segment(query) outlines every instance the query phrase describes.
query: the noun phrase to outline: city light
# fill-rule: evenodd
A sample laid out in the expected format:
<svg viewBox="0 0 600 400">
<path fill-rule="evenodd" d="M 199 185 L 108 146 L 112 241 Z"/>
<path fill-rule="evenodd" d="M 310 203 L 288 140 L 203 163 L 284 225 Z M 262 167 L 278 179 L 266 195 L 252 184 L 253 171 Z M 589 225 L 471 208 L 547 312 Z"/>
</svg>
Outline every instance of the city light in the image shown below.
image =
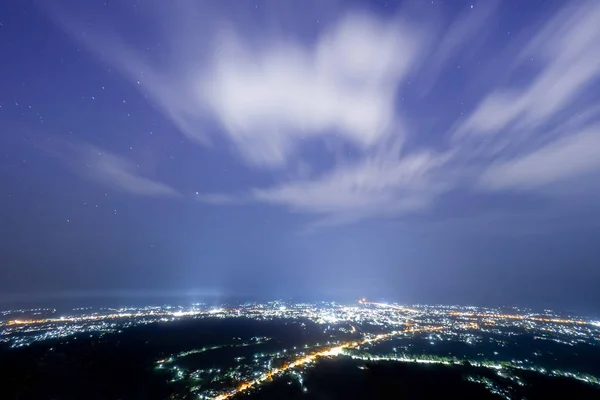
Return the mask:
<svg viewBox="0 0 600 400">
<path fill-rule="evenodd" d="M 414 353 L 407 347 L 394 348 L 393 353 L 381 353 L 376 350 L 378 343 L 399 339 L 422 338 L 431 346 L 450 339 L 475 347 L 486 335 L 501 346 L 514 335 L 530 335 L 536 340 L 545 340 L 568 346 L 584 343 L 600 344 L 600 323 L 547 311 L 538 313 L 523 309 L 513 309 L 509 312 L 488 308 L 453 306 L 410 306 L 368 301 L 364 298 L 353 304 L 325 303 L 293 303 L 281 301 L 214 307 L 197 304 L 189 306 L 157 306 L 92 309 L 75 309 L 59 316 L 56 309 L 32 310 L 8 310 L 1 313 L 0 330 L 0 341 L 15 347 L 27 346 L 40 341 L 62 338 L 67 341 L 82 335 L 100 336 L 117 333 L 127 328 L 140 325 L 169 323 L 183 319 L 200 320 L 245 318 L 257 321 L 287 321 L 305 329 L 312 323 L 328 340 L 302 343 L 273 352 L 257 351 L 253 357 L 235 356 L 233 367 L 200 369 L 189 369 L 182 360 L 188 357 L 227 348 L 261 348 L 264 344 L 273 343 L 273 339 L 265 336 L 235 338 L 175 353 L 156 360 L 155 369 L 169 375 L 170 383 L 185 380 L 197 382 L 189 391 L 202 399 L 229 399 L 241 393 L 254 390 L 278 377 L 293 376 L 306 392 L 303 372 L 321 358 L 349 357 L 354 360 L 386 361 L 427 364 L 460 365 L 466 362 L 481 368 L 487 368 L 518 384 L 523 384 L 512 371 L 529 370 L 546 375 L 567 377 L 592 384 L 600 383 L 597 377 L 577 372 L 543 368 L 529 360 L 503 359 L 497 350 L 492 353 L 495 360 L 477 359 Z M 502 397 L 508 397 L 506 392 L 484 379 L 471 376 L 471 382 L 476 382 Z M 210 382 L 209 388 L 203 390 L 203 383 Z"/>
</svg>

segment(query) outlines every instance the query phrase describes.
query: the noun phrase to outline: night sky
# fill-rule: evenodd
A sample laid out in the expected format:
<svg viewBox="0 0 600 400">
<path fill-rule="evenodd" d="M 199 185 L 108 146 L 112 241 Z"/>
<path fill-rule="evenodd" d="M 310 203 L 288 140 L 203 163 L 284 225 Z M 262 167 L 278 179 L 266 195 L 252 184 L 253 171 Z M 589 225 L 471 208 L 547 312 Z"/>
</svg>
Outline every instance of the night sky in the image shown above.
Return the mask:
<svg viewBox="0 0 600 400">
<path fill-rule="evenodd" d="M 594 1 L 375 1 L 91 1 L 4 1 L 0 9 L 0 301 L 118 296 L 173 295 L 220 298 L 241 296 L 355 299 L 364 296 L 411 303 L 514 304 L 594 310 L 600 301 L 600 2 Z"/>
</svg>

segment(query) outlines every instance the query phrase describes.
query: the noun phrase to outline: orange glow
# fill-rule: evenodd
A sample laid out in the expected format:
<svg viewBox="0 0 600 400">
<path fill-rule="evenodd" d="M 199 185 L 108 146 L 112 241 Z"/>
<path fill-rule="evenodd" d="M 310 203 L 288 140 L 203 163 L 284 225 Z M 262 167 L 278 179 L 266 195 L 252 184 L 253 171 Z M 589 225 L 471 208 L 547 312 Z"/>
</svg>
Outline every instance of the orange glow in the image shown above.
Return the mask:
<svg viewBox="0 0 600 400">
<path fill-rule="evenodd" d="M 288 370 L 313 362 L 319 357 L 334 356 L 338 355 L 345 349 L 354 348 L 359 346 L 368 342 L 374 342 L 392 337 L 401 333 L 412 332 L 438 331 L 444 328 L 440 326 L 429 326 L 421 328 L 409 328 L 402 331 L 385 334 L 380 334 L 373 338 L 360 341 L 347 342 L 339 345 L 333 346 L 324 350 L 300 357 L 286 364 L 280 368 L 272 370 L 253 380 L 241 383 L 235 390 L 220 395 L 214 398 L 216 400 L 225 400 L 231 398 L 236 395 L 251 389 L 272 378 L 283 373 Z"/>
<path fill-rule="evenodd" d="M 450 316 L 471 317 L 483 318 L 498 319 L 508 319 L 525 320 L 540 322 L 554 323 L 575 324 L 583 325 L 587 323 L 585 321 L 553 318 L 533 317 L 528 317 L 520 315 L 502 314 L 471 313 L 469 312 L 453 312 L 449 313 Z"/>
</svg>

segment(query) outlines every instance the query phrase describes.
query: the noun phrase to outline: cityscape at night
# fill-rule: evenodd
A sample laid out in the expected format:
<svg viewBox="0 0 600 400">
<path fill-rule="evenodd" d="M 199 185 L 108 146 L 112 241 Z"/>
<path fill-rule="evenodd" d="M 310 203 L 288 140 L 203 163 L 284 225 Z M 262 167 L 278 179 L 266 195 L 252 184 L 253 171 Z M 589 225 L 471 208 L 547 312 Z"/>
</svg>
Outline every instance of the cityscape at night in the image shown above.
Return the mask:
<svg viewBox="0 0 600 400">
<path fill-rule="evenodd" d="M 0 400 L 268 400 L 439 399 L 494 400 L 600 399 L 600 0 L 0 0 Z"/>
<path fill-rule="evenodd" d="M 512 307 L 499 309 L 461 306 L 402 305 L 361 299 L 351 305 L 333 302 L 297 303 L 287 301 L 255 302 L 215 307 L 204 304 L 111 308 L 83 308 L 64 313 L 51 309 L 9 310 L 2 312 L 0 340 L 5 348 L 17 352 L 22 348 L 41 346 L 46 353 L 57 353 L 74 341 L 102 342 L 130 330 L 145 338 L 142 329 L 146 326 L 177 330 L 187 324 L 192 341 L 157 347 L 147 343 L 149 354 L 156 354 L 152 373 L 179 399 L 225 399 L 247 395 L 261 396 L 275 384 L 285 382 L 300 394 L 313 395 L 320 389 L 311 387 L 311 372 L 325 360 L 345 360 L 361 370 L 379 363 L 421 364 L 467 369 L 461 378 L 472 385 L 485 388 L 489 393 L 506 399 L 521 398 L 532 385 L 524 374 L 534 373 L 547 378 L 560 378 L 577 382 L 596 396 L 600 394 L 600 370 L 594 360 L 600 353 L 600 322 L 549 310 L 537 311 Z M 234 336 L 219 336 L 196 347 L 191 344 L 198 328 L 220 323 L 229 324 L 228 333 Z M 580 361 L 568 356 L 573 352 L 581 355 Z"/>
</svg>

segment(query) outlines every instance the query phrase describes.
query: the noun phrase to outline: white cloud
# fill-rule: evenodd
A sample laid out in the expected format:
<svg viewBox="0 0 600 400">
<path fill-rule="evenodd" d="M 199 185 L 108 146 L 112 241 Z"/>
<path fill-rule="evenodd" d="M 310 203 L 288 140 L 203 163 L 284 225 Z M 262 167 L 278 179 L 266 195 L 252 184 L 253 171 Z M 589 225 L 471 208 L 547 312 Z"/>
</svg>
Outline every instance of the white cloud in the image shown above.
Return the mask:
<svg viewBox="0 0 600 400">
<path fill-rule="evenodd" d="M 76 143 L 54 138 L 49 139 L 40 136 L 40 140 L 34 141 L 35 145 L 47 154 L 63 163 L 76 174 L 84 178 L 92 180 L 114 189 L 135 195 L 153 197 L 180 197 L 181 195 L 178 191 L 168 185 L 144 176 L 139 165 L 125 158 L 106 151 L 98 147 L 85 143 Z M 39 137 L 35 133 L 33 137 Z"/>
<path fill-rule="evenodd" d="M 88 4 L 85 11 L 76 12 L 72 9 L 80 6 L 75 3 L 61 7 L 59 2 L 41 2 L 61 28 L 77 43 L 82 45 L 110 67 L 115 68 L 122 74 L 168 118 L 176 125 L 183 135 L 200 144 L 209 145 L 209 140 L 203 125 L 206 121 L 203 108 L 193 88 L 193 79 L 199 72 L 192 67 L 202 55 L 198 48 L 193 48 L 193 38 L 200 32 L 194 32 L 192 28 L 199 24 L 184 24 L 180 21 L 190 21 L 193 15 L 186 14 L 187 6 L 193 6 L 189 1 L 183 0 L 166 8 L 160 3 L 150 2 L 138 8 L 149 7 L 143 14 L 147 16 L 158 15 L 159 25 L 153 19 L 152 30 L 156 33 L 161 31 L 170 32 L 163 39 L 163 45 L 154 43 L 156 53 L 169 56 L 150 59 L 143 53 L 150 48 L 141 48 L 117 33 L 117 28 L 111 24 L 106 13 L 106 8 L 95 8 Z M 176 11 L 179 24 L 170 26 L 167 15 Z"/>
<path fill-rule="evenodd" d="M 219 132 L 248 166 L 273 168 L 274 184 L 250 189 L 247 197 L 210 193 L 196 194 L 197 201 L 210 204 L 230 204 L 253 201 L 282 206 L 297 212 L 319 215 L 317 226 L 345 223 L 375 216 L 411 212 L 431 206 L 441 193 L 462 185 L 490 190 L 533 189 L 599 169 L 598 98 L 590 94 L 600 76 L 600 5 L 594 1 L 567 5 L 540 28 L 517 54 L 506 55 L 522 46 L 519 41 L 498 52 L 498 63 L 519 77 L 509 85 L 496 88 L 480 76 L 473 76 L 482 97 L 473 110 L 464 109 L 465 119 L 451 119 L 447 132 L 424 132 L 421 120 L 405 120 L 397 95 L 424 94 L 439 89 L 434 83 L 452 68 L 456 72 L 455 58 L 473 60 L 479 55 L 490 56 L 485 40 L 504 41 L 487 28 L 495 17 L 495 6 L 488 3 L 456 19 L 446 32 L 438 32 L 442 41 L 430 48 L 434 32 L 420 29 L 415 21 L 401 18 L 385 18 L 356 11 L 327 22 L 322 29 L 312 29 L 310 38 L 303 32 L 274 30 L 254 24 L 250 30 L 246 21 L 233 21 L 229 26 L 212 24 L 198 3 L 181 1 L 175 8 L 163 7 L 155 15 L 164 35 L 160 57 L 151 62 L 133 44 L 100 23 L 91 28 L 80 19 L 59 12 L 61 24 L 75 39 L 92 49 L 102 59 L 115 66 L 161 109 L 187 136 L 202 144 L 208 144 L 207 132 Z M 174 189 L 140 176 L 128 161 L 109 155 L 92 168 L 94 179 L 137 194 L 176 195 Z M 337 156 L 332 164 L 318 161 L 302 153 L 304 141 L 311 139 L 326 148 L 330 139 L 355 151 L 351 162 Z M 425 114 L 425 118 L 446 120 L 445 109 L 427 109 L 431 95 L 411 104 L 415 115 Z M 168 29 L 160 12 L 171 13 L 175 24 Z M 462 93 L 452 93 L 452 99 L 463 100 L 472 100 Z M 508 43 L 512 37 L 524 38 L 522 34 L 504 37 Z M 401 152 L 400 144 L 404 138 L 408 144 Z M 425 87 L 414 88 L 415 82 L 425 83 Z M 215 129 L 208 121 L 216 122 L 221 129 Z M 467 65 L 475 75 L 479 69 Z M 294 178 L 281 181 L 282 175 Z"/>
<path fill-rule="evenodd" d="M 482 175 L 480 182 L 483 187 L 496 190 L 512 188 L 521 189 L 531 189 L 577 176 L 600 168 L 600 125 L 596 125 L 576 134 L 564 137 L 542 148 L 521 157 L 492 164 Z"/>
<path fill-rule="evenodd" d="M 240 199 L 233 196 L 223 194 L 213 193 L 198 193 L 197 191 L 195 199 L 200 202 L 210 204 L 217 205 L 234 204 L 242 202 Z"/>
<path fill-rule="evenodd" d="M 66 143 L 54 149 L 50 154 L 57 156 L 74 170 L 74 172 L 86 178 L 90 179 L 117 190 L 135 195 L 153 197 L 179 197 L 180 193 L 168 185 L 143 176 L 138 172 L 139 168 L 132 162 L 124 158 L 90 145 L 72 144 Z"/>
<path fill-rule="evenodd" d="M 520 63 L 539 57 L 546 64 L 530 85 L 522 89 L 513 88 L 496 90 L 487 96 L 458 130 L 456 134 L 459 138 L 467 134 L 492 134 L 504 129 L 531 130 L 551 121 L 556 113 L 573 104 L 574 100 L 594 82 L 598 80 L 600 73 L 600 27 L 597 23 L 600 19 L 600 6 L 591 2 L 579 7 L 567 6 L 563 11 L 558 13 L 531 41 L 518 58 Z"/>
<path fill-rule="evenodd" d="M 277 38 L 258 50 L 235 34 L 224 35 L 224 39 L 217 41 L 211 72 L 201 80 L 198 90 L 243 156 L 252 163 L 267 165 L 284 165 L 293 150 L 303 139 L 328 134 L 337 133 L 361 148 L 369 148 L 387 134 L 397 118 L 394 99 L 397 86 L 414 64 L 419 44 L 419 36 L 403 23 L 381 20 L 367 14 L 351 14 L 342 18 L 336 25 L 322 33 L 313 47 Z"/>
<path fill-rule="evenodd" d="M 600 134 L 598 97 L 593 89 L 600 80 L 600 24 L 600 4 L 592 2 L 583 2 L 576 5 L 567 5 L 541 27 L 513 61 L 512 67 L 516 71 L 526 65 L 540 67 L 528 85 L 492 90 L 453 134 L 454 146 L 461 153 L 462 161 L 471 171 L 478 170 L 474 176 L 477 187 L 488 190 L 535 190 L 547 185 L 571 179 L 600 170 Z"/>
<path fill-rule="evenodd" d="M 356 164 L 341 165 L 332 171 L 312 180 L 288 182 L 271 188 L 254 190 L 254 198 L 259 201 L 286 206 L 297 212 L 314 213 L 326 216 L 325 223 L 347 222 L 381 214 L 394 214 L 418 210 L 426 207 L 431 203 L 435 196 L 449 188 L 448 183 L 441 180 L 436 174 L 449 159 L 448 155 L 425 152 L 412 154 L 401 157 L 391 152 L 383 152 L 367 158 Z"/>
<path fill-rule="evenodd" d="M 295 147 L 304 140 L 324 135 L 337 134 L 361 148 L 368 149 L 389 132 L 399 119 L 395 107 L 395 95 L 399 84 L 414 66 L 419 57 L 422 35 L 406 20 L 382 18 L 363 12 L 346 13 L 311 41 L 300 41 L 291 31 L 261 40 L 261 29 L 255 28 L 253 35 L 220 26 L 202 35 L 195 24 L 185 24 L 195 12 L 198 20 L 207 19 L 197 7 L 175 7 L 182 15 L 177 14 L 182 23 L 174 29 L 165 29 L 165 59 L 154 63 L 144 58 L 139 51 L 113 28 L 98 28 L 108 25 L 98 17 L 75 17 L 67 12 L 54 12 L 64 29 L 101 58 L 117 68 L 156 103 L 187 137 L 206 144 L 205 126 L 209 118 L 218 122 L 244 159 L 253 165 L 266 166 L 284 166 Z M 91 29 L 87 19 L 95 21 Z"/>
<path fill-rule="evenodd" d="M 480 47 L 484 45 L 491 31 L 490 27 L 492 26 L 494 14 L 499 4 L 497 0 L 489 0 L 480 3 L 468 12 L 458 16 L 450 25 L 447 29 L 440 32 L 435 44 L 432 48 L 432 53 L 423 68 L 426 68 L 425 81 L 423 92 L 428 94 L 441 74 L 447 68 L 450 61 L 457 58 L 465 53 L 474 54 Z M 435 29 L 432 25 L 432 30 Z"/>
</svg>

